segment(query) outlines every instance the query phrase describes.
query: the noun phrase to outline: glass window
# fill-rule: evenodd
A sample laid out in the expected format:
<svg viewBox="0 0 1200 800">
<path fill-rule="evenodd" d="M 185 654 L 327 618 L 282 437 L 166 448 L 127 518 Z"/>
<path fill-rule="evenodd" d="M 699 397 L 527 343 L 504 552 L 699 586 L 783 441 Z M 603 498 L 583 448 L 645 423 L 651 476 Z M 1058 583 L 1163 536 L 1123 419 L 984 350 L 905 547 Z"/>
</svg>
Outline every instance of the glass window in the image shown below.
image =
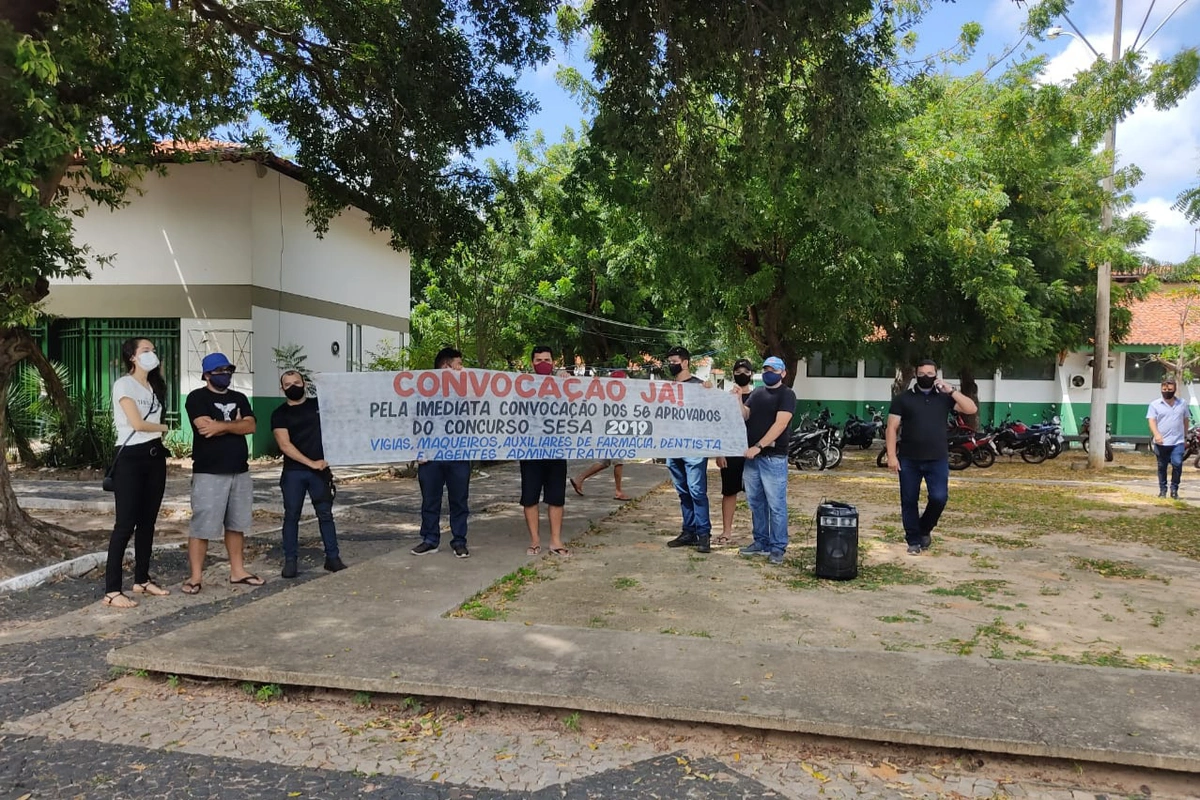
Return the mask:
<svg viewBox="0 0 1200 800">
<path fill-rule="evenodd" d="M 1055 378 L 1056 359 L 1052 356 L 1047 359 L 1030 359 L 1015 363 L 1011 366 L 1002 369 L 1002 378 L 1012 380 L 1049 381 Z"/>
<path fill-rule="evenodd" d="M 895 376 L 895 366 L 889 361 L 877 358 L 868 358 L 864 360 L 864 376 L 867 378 L 882 378 L 893 379 Z"/>
<path fill-rule="evenodd" d="M 824 359 L 821 353 L 817 352 L 809 356 L 807 360 L 807 377 L 824 377 L 857 378 L 857 361 L 838 362 Z"/>
<path fill-rule="evenodd" d="M 1167 368 L 1154 360 L 1158 355 L 1154 353 L 1137 353 L 1127 352 L 1125 356 L 1124 379 L 1128 383 L 1150 383 L 1157 384 L 1168 372 Z"/>
</svg>

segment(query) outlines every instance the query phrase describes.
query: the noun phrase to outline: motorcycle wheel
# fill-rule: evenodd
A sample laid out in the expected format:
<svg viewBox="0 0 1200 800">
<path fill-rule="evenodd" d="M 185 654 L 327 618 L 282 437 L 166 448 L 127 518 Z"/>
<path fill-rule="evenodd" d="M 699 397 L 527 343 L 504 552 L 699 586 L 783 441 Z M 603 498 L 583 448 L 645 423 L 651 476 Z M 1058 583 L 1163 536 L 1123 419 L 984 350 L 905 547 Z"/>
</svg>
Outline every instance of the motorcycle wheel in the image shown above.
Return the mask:
<svg viewBox="0 0 1200 800">
<path fill-rule="evenodd" d="M 1062 453 L 1062 446 L 1056 439 L 1048 442 L 1047 447 L 1047 459 L 1053 459 Z"/>
<path fill-rule="evenodd" d="M 1024 461 L 1031 464 L 1036 464 L 1041 463 L 1047 459 L 1047 449 L 1045 445 L 1038 443 L 1030 445 L 1021 451 L 1021 456 Z"/>
<path fill-rule="evenodd" d="M 835 445 L 831 445 L 822 452 L 827 462 L 822 469 L 833 469 L 840 465 L 843 455 L 842 450 Z"/>
<path fill-rule="evenodd" d="M 1086 454 L 1089 450 L 1089 437 L 1085 437 L 1081 439 L 1083 449 Z"/>
<path fill-rule="evenodd" d="M 959 446 L 953 446 L 949 448 L 949 469 L 957 471 L 967 469 L 972 463 L 972 455 L 965 447 Z"/>
<path fill-rule="evenodd" d="M 1114 459 L 1114 455 L 1113 450 L 1110 444 L 1106 443 L 1105 446 L 1105 462 L 1112 462 Z M 1197 466 L 1200 467 L 1200 456 L 1198 456 L 1198 462 Z"/>
<path fill-rule="evenodd" d="M 792 464 L 800 471 L 813 470 L 819 471 L 826 469 L 826 462 L 825 455 L 819 450 L 815 448 L 805 448 L 798 453 L 792 461 Z"/>
<path fill-rule="evenodd" d="M 972 453 L 972 462 L 976 467 L 983 468 L 991 467 L 995 463 L 996 457 L 995 453 L 990 447 L 978 446 Z"/>
<path fill-rule="evenodd" d="M 872 446 L 873 442 L 872 441 L 868 441 L 859 444 L 859 448 L 862 450 L 867 450 Z"/>
<path fill-rule="evenodd" d="M 887 466 L 887 454 L 886 447 L 879 452 L 876 461 L 876 466 L 882 468 Z M 1200 464 L 1199 463 L 1197 468 L 1200 468 Z"/>
</svg>

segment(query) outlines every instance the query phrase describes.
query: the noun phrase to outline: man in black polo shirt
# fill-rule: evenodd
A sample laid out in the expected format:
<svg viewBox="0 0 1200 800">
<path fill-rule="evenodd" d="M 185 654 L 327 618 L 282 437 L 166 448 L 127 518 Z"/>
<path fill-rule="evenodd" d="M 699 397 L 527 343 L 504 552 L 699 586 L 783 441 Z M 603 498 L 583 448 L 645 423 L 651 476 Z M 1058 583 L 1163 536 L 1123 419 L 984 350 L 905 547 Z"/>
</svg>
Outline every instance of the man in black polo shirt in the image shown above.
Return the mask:
<svg viewBox="0 0 1200 800">
<path fill-rule="evenodd" d="M 948 455 L 947 416 L 953 410 L 965 415 L 976 414 L 977 406 L 971 399 L 937 378 L 937 366 L 933 360 L 923 360 L 916 366 L 916 380 L 913 386 L 893 399 L 889 412 L 886 433 L 886 444 L 889 468 L 899 475 L 902 518 L 909 555 L 917 555 L 930 547 L 932 531 L 947 503 L 949 470 Z M 922 479 L 926 484 L 927 504 L 923 512 L 919 512 L 919 497 Z"/>
</svg>

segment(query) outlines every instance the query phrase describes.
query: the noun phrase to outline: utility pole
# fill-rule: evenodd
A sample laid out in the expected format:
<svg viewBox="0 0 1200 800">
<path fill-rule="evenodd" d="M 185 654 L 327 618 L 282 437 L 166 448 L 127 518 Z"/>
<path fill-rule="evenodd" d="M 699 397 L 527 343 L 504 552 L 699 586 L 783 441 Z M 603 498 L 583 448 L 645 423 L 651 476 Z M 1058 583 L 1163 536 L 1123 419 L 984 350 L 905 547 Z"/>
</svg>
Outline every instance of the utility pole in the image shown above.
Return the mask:
<svg viewBox="0 0 1200 800">
<path fill-rule="evenodd" d="M 1107 260 L 1099 265 L 1097 273 L 1096 308 L 1096 322 L 1094 340 L 1088 457 L 1088 468 L 1103 469 L 1105 465 L 1105 444 L 1107 432 L 1108 374 L 1111 302 L 1111 264 Z M 1116 121 L 1105 131 L 1104 150 L 1112 160 L 1112 166 L 1103 182 L 1104 200 L 1100 226 L 1105 233 L 1111 228 L 1113 215 L 1111 199 L 1114 189 Z M 1112 64 L 1120 60 L 1123 10 L 1123 0 L 1115 0 L 1115 7 L 1112 52 Z"/>
</svg>

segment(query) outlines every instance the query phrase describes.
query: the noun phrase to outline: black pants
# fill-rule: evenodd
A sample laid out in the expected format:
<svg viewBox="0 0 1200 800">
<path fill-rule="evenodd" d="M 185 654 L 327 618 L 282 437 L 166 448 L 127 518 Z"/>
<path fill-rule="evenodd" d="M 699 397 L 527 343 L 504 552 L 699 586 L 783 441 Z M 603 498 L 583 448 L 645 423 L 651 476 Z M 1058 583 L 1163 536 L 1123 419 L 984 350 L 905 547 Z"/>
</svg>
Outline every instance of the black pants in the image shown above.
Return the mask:
<svg viewBox="0 0 1200 800">
<path fill-rule="evenodd" d="M 122 569 L 125 551 L 132 535 L 134 540 L 135 560 L 134 583 L 144 583 L 150 579 L 149 571 L 155 526 L 165 489 L 166 477 L 165 447 L 159 439 L 146 443 L 123 448 L 113 471 L 116 519 L 109 546 L 106 569 L 106 593 L 122 591 Z"/>
</svg>

